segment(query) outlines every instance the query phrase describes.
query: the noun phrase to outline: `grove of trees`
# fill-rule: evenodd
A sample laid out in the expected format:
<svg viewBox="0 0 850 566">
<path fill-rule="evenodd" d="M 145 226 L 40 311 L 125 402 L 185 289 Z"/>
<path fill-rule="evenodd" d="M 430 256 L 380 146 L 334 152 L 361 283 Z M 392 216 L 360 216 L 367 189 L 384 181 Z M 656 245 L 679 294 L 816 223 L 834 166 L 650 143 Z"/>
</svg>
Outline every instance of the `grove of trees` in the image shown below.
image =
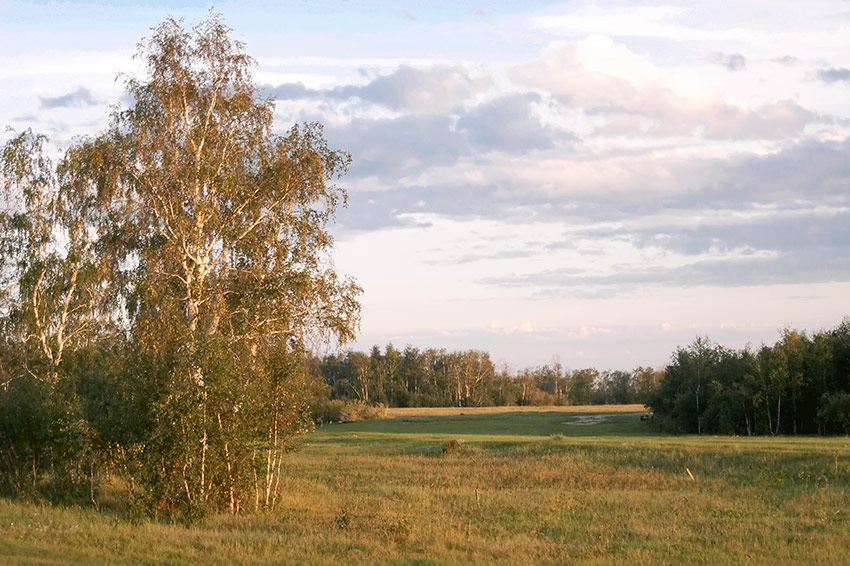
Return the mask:
<svg viewBox="0 0 850 566">
<path fill-rule="evenodd" d="M 631 372 L 617 371 L 600 371 L 590 368 L 567 371 L 560 363 L 525 369 L 514 373 L 505 368 L 497 369 L 486 352 L 472 350 L 460 352 L 432 349 L 420 350 L 411 346 L 400 351 L 391 344 L 382 349 L 375 345 L 369 354 L 353 351 L 325 356 L 317 366 L 329 388 L 331 397 L 396 407 L 431 406 L 579 405 L 588 404 L 647 403 L 660 380 L 662 372 L 649 368 L 638 368 Z"/>
<path fill-rule="evenodd" d="M 796 330 L 785 329 L 776 345 L 737 351 L 715 344 L 704 338 L 698 338 L 689 346 L 676 351 L 666 369 L 659 386 L 647 403 L 663 426 L 671 430 L 694 433 L 743 434 L 850 434 L 850 318 L 846 318 L 838 327 L 809 335 Z"/>
<path fill-rule="evenodd" d="M 100 135 L 73 143 L 53 164 L 43 136 L 26 131 L 12 135 L 0 154 L 0 186 L 5 204 L 0 219 L 0 489 L 5 493 L 51 499 L 89 500 L 97 506 L 99 483 L 108 473 L 122 477 L 131 507 L 145 510 L 166 509 L 189 517 L 209 509 L 271 508 L 277 499 L 283 456 L 293 435 L 308 428 L 313 385 L 304 367 L 304 352 L 316 340 L 344 343 L 353 337 L 359 318 L 358 285 L 336 274 L 328 261 L 332 240 L 326 227 L 347 194 L 333 183 L 348 168 L 349 155 L 329 148 L 318 124 L 295 126 L 282 136 L 273 131 L 273 103 L 257 93 L 250 74 L 252 61 L 218 16 L 213 15 L 190 30 L 172 18 L 159 25 L 138 47 L 147 75 L 124 82 L 130 106 L 114 108 L 108 128 Z"/>
</svg>

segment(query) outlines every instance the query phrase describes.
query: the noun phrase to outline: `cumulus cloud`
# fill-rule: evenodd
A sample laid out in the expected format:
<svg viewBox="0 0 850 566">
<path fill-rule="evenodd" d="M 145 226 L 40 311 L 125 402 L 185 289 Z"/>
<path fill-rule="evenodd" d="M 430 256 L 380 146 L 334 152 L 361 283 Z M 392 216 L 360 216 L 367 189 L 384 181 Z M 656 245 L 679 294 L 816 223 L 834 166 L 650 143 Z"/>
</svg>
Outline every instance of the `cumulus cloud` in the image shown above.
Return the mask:
<svg viewBox="0 0 850 566">
<path fill-rule="evenodd" d="M 779 100 L 751 109 L 720 102 L 705 108 L 707 116 L 703 124 L 705 135 L 712 138 L 750 138 L 773 139 L 800 133 L 805 126 L 818 120 L 818 116 L 790 100 Z"/>
<path fill-rule="evenodd" d="M 463 65 L 437 65 L 423 69 L 403 65 L 388 75 L 380 76 L 363 87 L 345 87 L 338 90 L 339 94 L 354 96 L 398 110 L 407 110 L 417 112 L 447 112 L 492 85 L 492 80 L 488 77 L 472 77 Z"/>
<path fill-rule="evenodd" d="M 847 202 L 850 198 L 850 162 L 847 158 L 850 147 L 850 138 L 840 141 L 806 140 L 777 151 L 764 154 L 746 154 L 724 159 L 705 159 L 698 163 L 679 163 L 673 173 L 680 179 L 693 178 L 698 191 L 683 197 L 688 200 L 706 202 L 714 201 L 739 202 L 792 202 L 798 200 L 806 200 L 810 202 Z"/>
<path fill-rule="evenodd" d="M 480 267 L 503 273 L 479 278 L 475 282 L 498 288 L 599 297 L 617 295 L 643 287 L 736 286 L 766 284 L 850 281 L 850 164 L 846 158 L 850 141 L 836 142 L 803 142 L 768 155 L 744 154 L 735 158 L 681 156 L 673 152 L 665 162 L 643 155 L 593 160 L 578 155 L 541 167 L 539 156 L 528 156 L 526 169 L 503 157 L 475 167 L 486 176 L 479 185 L 437 180 L 432 184 L 355 194 L 352 208 L 339 216 L 344 227 L 356 229 L 433 225 L 436 231 L 447 222 L 464 223 L 473 218 L 487 221 L 492 227 L 473 235 L 455 250 L 442 250 L 428 264 Z M 495 235 L 511 235 L 497 247 L 492 247 Z M 467 167 L 458 163 L 446 167 L 447 173 Z M 558 266 L 546 271 L 534 271 L 540 264 Z M 543 175 L 534 182 L 533 172 Z M 552 189 L 540 190 L 548 182 Z"/>
<path fill-rule="evenodd" d="M 350 174 L 359 178 L 371 176 L 381 180 L 385 189 L 402 184 L 406 186 L 433 186 L 454 187 L 471 184 L 458 170 L 462 170 L 470 177 L 485 181 L 478 169 L 484 170 L 492 159 L 486 155 L 494 151 L 513 159 L 537 151 L 560 150 L 569 152 L 578 139 L 574 134 L 543 123 L 535 112 L 534 105 L 541 97 L 534 93 L 507 95 L 452 114 L 430 114 L 408 113 L 397 116 L 377 117 L 359 116 L 343 123 L 327 126 L 326 133 L 333 146 L 349 149 L 355 161 Z"/>
<path fill-rule="evenodd" d="M 837 82 L 850 82 L 850 69 L 841 67 L 843 68 L 831 68 L 819 70 L 816 74 L 820 80 L 829 84 Z"/>
<path fill-rule="evenodd" d="M 575 141 L 575 136 L 542 124 L 539 118 L 535 116 L 532 110 L 532 104 L 540 101 L 540 96 L 532 93 L 508 95 L 477 106 L 469 110 L 457 123 L 457 129 L 466 134 L 471 145 L 477 149 L 484 151 L 494 150 L 512 152 L 522 152 L 538 149 L 552 149 L 557 141 Z"/>
<path fill-rule="evenodd" d="M 543 52 L 539 59 L 515 66 L 509 74 L 515 82 L 550 94 L 567 104 L 592 110 L 598 115 L 609 115 L 623 127 L 624 119 L 636 116 L 651 121 L 648 126 L 632 118 L 631 127 L 642 127 L 644 132 L 658 135 L 703 135 L 713 138 L 770 138 L 800 132 L 804 126 L 817 120 L 818 116 L 791 101 L 781 100 L 753 109 L 727 99 L 719 93 L 703 86 L 695 72 L 666 72 L 659 68 L 647 57 L 633 53 L 625 46 L 603 36 L 594 36 L 575 42 L 553 42 Z"/>
<path fill-rule="evenodd" d="M 726 54 L 718 52 L 713 52 L 710 56 L 711 61 L 724 67 L 733 72 L 746 69 L 747 63 L 745 58 L 741 53 Z"/>
<path fill-rule="evenodd" d="M 648 287 L 732 286 L 850 280 L 850 234 L 850 163 L 846 158 L 850 142 L 841 136 L 792 142 L 810 125 L 825 120 L 782 92 L 776 100 L 756 105 L 742 104 L 703 84 L 697 72 L 670 71 L 604 36 L 550 44 L 537 59 L 508 70 L 513 87 L 500 91 L 490 76 L 476 77 L 463 65 L 401 66 L 366 83 L 316 91 L 299 84 L 282 84 L 267 91 L 279 99 L 301 99 L 314 105 L 347 108 L 325 131 L 331 145 L 351 151 L 355 162 L 347 182 L 352 189 L 350 208 L 340 212 L 338 231 L 344 238 L 371 230 L 435 233 L 446 223 L 490 222 L 504 227 L 489 234 L 470 234 L 461 247 L 436 250 L 418 260 L 430 268 L 469 270 L 476 284 L 530 294 L 564 293 L 580 296 L 610 296 Z M 742 71 L 748 63 L 741 53 L 714 53 L 710 58 L 731 71 Z M 536 227 L 495 247 L 492 236 L 532 222 Z M 550 233 L 553 226 L 564 226 L 563 237 Z M 692 137 L 683 146 L 681 135 Z"/>
<path fill-rule="evenodd" d="M 265 95 L 278 100 L 288 100 L 319 97 L 324 96 L 323 91 L 311 89 L 307 88 L 303 83 L 284 83 L 277 85 L 260 85 L 259 90 Z"/>
<path fill-rule="evenodd" d="M 326 128 L 327 139 L 335 146 L 345 148 L 352 153 L 354 161 L 351 174 L 358 176 L 390 176 L 389 180 L 397 180 L 399 175 L 439 165 L 449 165 L 470 152 L 461 135 L 452 130 L 453 120 L 450 116 L 432 115 L 405 115 L 394 119 L 375 119 L 357 118 L 345 127 Z"/>
<path fill-rule="evenodd" d="M 338 212 L 338 222 L 346 230 L 374 230 L 404 226 L 428 224 L 428 220 L 421 217 L 420 213 L 432 213 L 447 217 L 456 217 L 503 218 L 512 208 L 494 187 L 458 183 L 427 186 L 416 185 L 368 191 L 358 190 L 355 196 L 349 200 L 349 207 Z M 476 254 L 467 253 L 461 258 L 451 258 L 452 262 L 461 262 L 472 261 Z M 502 257 L 502 252 L 483 252 L 491 258 Z"/>
<path fill-rule="evenodd" d="M 381 163 L 368 164 L 369 173 L 384 175 L 386 190 L 370 192 L 366 197 L 390 212 L 431 212 L 451 216 L 473 216 L 512 221 L 551 221 L 563 219 L 579 225 L 591 222 L 616 222 L 674 211 L 678 214 L 711 210 L 730 215 L 741 213 L 752 218 L 753 205 L 792 206 L 802 199 L 812 206 L 850 207 L 850 141 L 804 141 L 767 154 L 742 153 L 728 157 L 674 149 L 667 151 L 647 149 L 630 153 L 607 155 L 591 150 L 571 151 L 538 151 L 524 155 L 508 154 L 474 155 L 460 132 L 452 132 L 448 123 L 440 135 L 433 135 L 425 127 L 422 136 L 431 136 L 426 144 L 449 143 L 464 154 L 459 160 L 437 151 L 434 159 L 404 170 L 380 168 Z M 422 138 L 394 140 L 403 155 L 414 151 L 403 146 L 423 144 Z M 389 123 L 374 130 L 377 136 L 390 129 Z M 444 142 L 440 136 L 451 136 Z"/>
<path fill-rule="evenodd" d="M 76 90 L 67 94 L 54 97 L 40 97 L 40 109 L 70 108 L 82 108 L 98 104 L 88 89 L 81 87 Z"/>
<path fill-rule="evenodd" d="M 401 65 L 391 73 L 379 76 L 364 85 L 343 85 L 325 90 L 310 89 L 299 83 L 286 83 L 275 86 L 267 85 L 263 87 L 264 92 L 278 99 L 289 99 L 323 97 L 338 99 L 357 98 L 395 110 L 422 113 L 440 113 L 454 110 L 466 101 L 494 85 L 489 75 L 473 76 L 464 65 L 435 65 L 424 68 Z"/>
</svg>

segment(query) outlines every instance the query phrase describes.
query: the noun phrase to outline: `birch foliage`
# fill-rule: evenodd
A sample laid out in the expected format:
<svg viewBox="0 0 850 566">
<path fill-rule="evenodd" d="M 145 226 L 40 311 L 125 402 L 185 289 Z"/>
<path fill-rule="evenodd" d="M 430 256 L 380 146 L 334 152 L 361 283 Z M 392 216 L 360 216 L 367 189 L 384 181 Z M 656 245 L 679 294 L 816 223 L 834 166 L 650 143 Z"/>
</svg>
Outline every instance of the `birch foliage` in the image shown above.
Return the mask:
<svg viewBox="0 0 850 566">
<path fill-rule="evenodd" d="M 60 382 L 63 357 L 76 346 L 90 348 L 79 360 L 104 360 L 90 351 L 107 335 L 113 351 L 123 352 L 127 359 L 110 376 L 76 366 L 85 376 L 86 408 L 111 406 L 109 418 L 90 419 L 102 442 L 122 458 L 133 496 L 160 507 L 179 507 L 191 514 L 211 508 L 273 507 L 280 482 L 282 458 L 293 435 L 307 427 L 306 385 L 301 363 L 304 351 L 318 342 L 344 343 L 352 339 L 359 321 L 358 287 L 352 279 L 338 276 L 331 261 L 332 239 L 328 229 L 338 206 L 346 204 L 346 192 L 335 184 L 349 167 L 349 154 L 329 148 L 319 124 L 294 126 L 282 134 L 275 129 L 273 101 L 260 95 L 250 78 L 253 61 L 217 15 L 189 29 L 175 19 L 167 19 L 139 44 L 137 56 L 146 71 L 142 77 L 124 77 L 128 107 L 114 107 L 106 132 L 71 145 L 56 168 L 42 155 L 43 138 L 26 132 L 3 146 L 3 189 L 7 195 L 0 252 L 4 321 L 16 321 L 14 331 L 39 363 L 36 379 Z M 108 391 L 119 392 L 126 405 L 104 398 Z"/>
<path fill-rule="evenodd" d="M 126 79 L 126 90 L 134 105 L 114 113 L 111 127 L 94 145 L 102 144 L 110 160 L 100 172 L 124 223 L 121 230 L 137 263 L 130 301 L 134 336 L 142 350 L 170 368 L 159 399 L 160 415 L 150 476 L 175 479 L 162 487 L 161 498 L 197 508 L 223 504 L 234 512 L 249 504 L 269 507 L 274 501 L 286 438 L 306 425 L 306 408 L 297 401 L 297 354 L 314 339 L 346 342 L 353 337 L 359 314 L 357 286 L 352 280 L 338 278 L 328 257 L 333 241 L 327 229 L 337 207 L 345 202 L 345 192 L 334 184 L 349 166 L 349 154 L 329 149 L 318 124 L 295 126 L 282 136 L 274 132 L 273 103 L 259 95 L 250 77 L 251 58 L 218 17 L 212 16 L 190 31 L 170 18 L 140 44 L 138 56 L 145 63 L 147 77 Z"/>
</svg>

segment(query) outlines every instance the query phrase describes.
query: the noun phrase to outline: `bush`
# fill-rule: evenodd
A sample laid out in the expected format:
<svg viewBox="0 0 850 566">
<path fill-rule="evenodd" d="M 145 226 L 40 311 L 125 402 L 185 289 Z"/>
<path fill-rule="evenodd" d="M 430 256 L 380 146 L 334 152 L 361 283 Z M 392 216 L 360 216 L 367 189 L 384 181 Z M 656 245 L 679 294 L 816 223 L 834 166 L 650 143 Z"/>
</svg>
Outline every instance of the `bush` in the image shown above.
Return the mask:
<svg viewBox="0 0 850 566">
<path fill-rule="evenodd" d="M 386 418 L 386 406 L 382 404 L 372 406 L 360 401 L 349 401 L 344 404 L 342 415 L 342 420 L 346 421 L 367 420 Z"/>
<path fill-rule="evenodd" d="M 0 390 L 0 494 L 43 499 L 52 502 L 79 502 L 94 498 L 94 476 L 93 433 L 84 418 L 79 398 L 70 380 L 50 383 L 22 373 Z"/>
<path fill-rule="evenodd" d="M 312 407 L 312 417 L 315 423 L 339 422 L 343 419 L 343 414 L 345 403 L 340 400 L 327 400 Z"/>
<path fill-rule="evenodd" d="M 441 452 L 444 455 L 449 455 L 457 453 L 461 451 L 462 447 L 462 440 L 452 439 L 445 443 L 442 447 Z"/>
<path fill-rule="evenodd" d="M 314 422 L 342 422 L 364 420 L 380 419 L 386 417 L 386 406 L 383 404 L 373 405 L 369 405 L 361 401 L 328 400 L 321 404 L 313 407 L 312 412 Z"/>
</svg>

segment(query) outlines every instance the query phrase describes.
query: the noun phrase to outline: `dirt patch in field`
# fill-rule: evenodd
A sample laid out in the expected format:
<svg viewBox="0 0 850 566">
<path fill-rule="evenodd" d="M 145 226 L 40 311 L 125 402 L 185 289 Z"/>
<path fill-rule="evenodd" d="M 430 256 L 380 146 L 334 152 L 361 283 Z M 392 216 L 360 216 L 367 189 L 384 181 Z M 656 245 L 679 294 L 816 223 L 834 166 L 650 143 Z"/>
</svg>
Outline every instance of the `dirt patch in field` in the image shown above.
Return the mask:
<svg viewBox="0 0 850 566">
<path fill-rule="evenodd" d="M 599 414 L 591 414 L 589 415 L 583 415 L 575 417 L 573 420 L 564 422 L 561 424 L 574 425 L 593 425 L 600 424 L 605 422 L 609 419 L 609 415 Z"/>
</svg>

